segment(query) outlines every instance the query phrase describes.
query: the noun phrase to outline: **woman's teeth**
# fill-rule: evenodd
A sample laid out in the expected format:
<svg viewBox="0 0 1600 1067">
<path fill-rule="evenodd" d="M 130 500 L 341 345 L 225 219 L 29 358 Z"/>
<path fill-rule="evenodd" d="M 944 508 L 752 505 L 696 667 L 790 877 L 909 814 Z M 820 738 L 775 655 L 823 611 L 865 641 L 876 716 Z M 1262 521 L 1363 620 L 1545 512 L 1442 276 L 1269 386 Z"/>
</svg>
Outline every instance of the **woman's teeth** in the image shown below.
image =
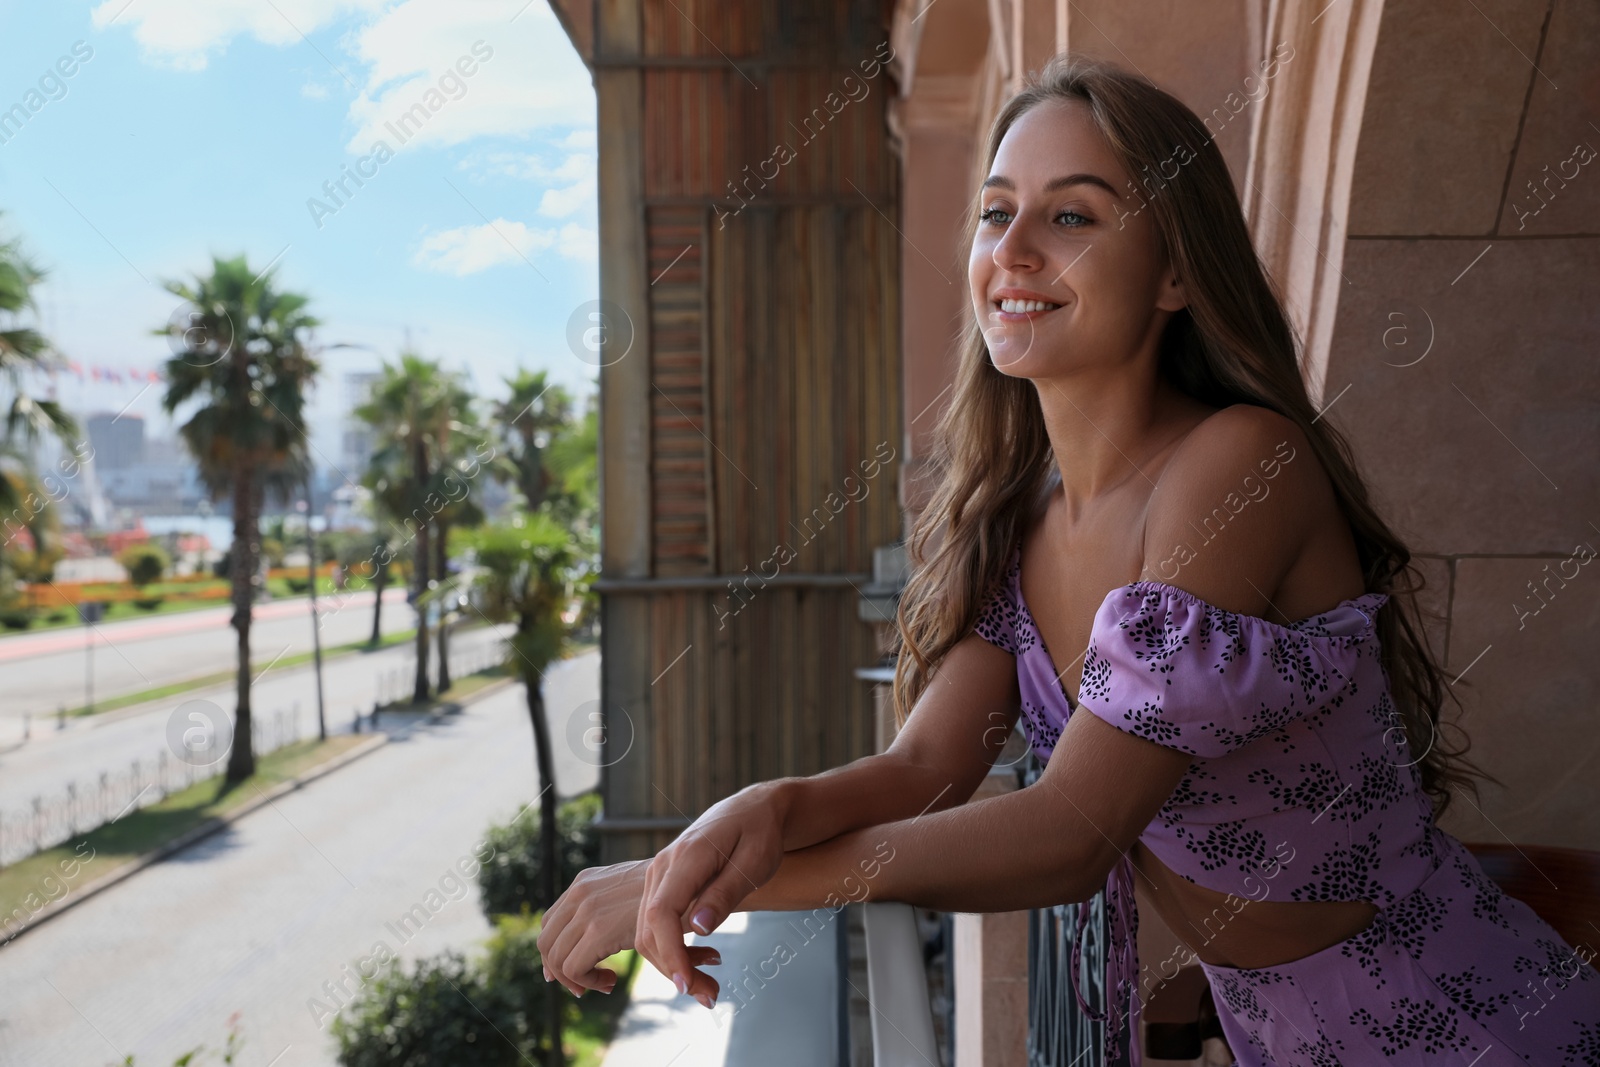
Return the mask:
<svg viewBox="0 0 1600 1067">
<path fill-rule="evenodd" d="M 1057 309 L 1060 305 L 1046 302 L 1029 300 L 1002 299 L 999 303 L 1001 310 L 1008 313 L 1023 313 Z"/>
</svg>

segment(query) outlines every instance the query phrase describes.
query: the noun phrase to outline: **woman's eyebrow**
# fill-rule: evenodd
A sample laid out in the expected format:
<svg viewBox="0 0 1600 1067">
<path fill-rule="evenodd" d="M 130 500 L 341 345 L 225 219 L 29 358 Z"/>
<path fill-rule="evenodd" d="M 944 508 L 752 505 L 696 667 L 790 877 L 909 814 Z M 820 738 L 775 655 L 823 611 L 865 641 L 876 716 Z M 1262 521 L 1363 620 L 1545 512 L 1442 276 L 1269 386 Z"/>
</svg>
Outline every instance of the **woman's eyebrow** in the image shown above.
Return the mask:
<svg viewBox="0 0 1600 1067">
<path fill-rule="evenodd" d="M 1044 185 L 1044 192 L 1051 192 L 1064 187 L 1077 184 L 1090 184 L 1100 187 L 1116 199 L 1122 199 L 1109 182 L 1093 174 L 1085 173 L 1077 173 L 1052 179 Z M 992 175 L 983 182 L 981 189 L 1001 188 L 1015 192 L 1015 184 L 1010 179 L 1000 175 Z"/>
</svg>

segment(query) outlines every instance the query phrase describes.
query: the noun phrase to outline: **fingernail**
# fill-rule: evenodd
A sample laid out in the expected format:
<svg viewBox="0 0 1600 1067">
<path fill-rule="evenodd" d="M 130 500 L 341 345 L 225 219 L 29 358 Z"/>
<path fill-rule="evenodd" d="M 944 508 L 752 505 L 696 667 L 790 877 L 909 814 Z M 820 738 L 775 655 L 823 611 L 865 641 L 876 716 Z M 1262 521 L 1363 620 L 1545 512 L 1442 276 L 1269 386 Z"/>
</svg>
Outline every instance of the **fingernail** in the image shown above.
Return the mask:
<svg viewBox="0 0 1600 1067">
<path fill-rule="evenodd" d="M 702 993 L 696 995 L 695 999 L 704 1007 L 708 1009 L 711 1009 L 713 1002 L 707 994 Z"/>
<path fill-rule="evenodd" d="M 548 967 L 544 967 L 543 970 L 544 979 L 548 982 L 552 979 L 552 977 Z"/>
<path fill-rule="evenodd" d="M 709 956 L 703 961 L 705 965 L 718 965 L 722 963 L 722 959 L 719 954 L 714 954 Z"/>
<path fill-rule="evenodd" d="M 673 974 L 673 982 L 679 994 L 686 994 L 688 990 L 686 978 L 680 973 Z"/>
<path fill-rule="evenodd" d="M 710 934 L 713 915 L 709 908 L 701 908 L 691 919 L 691 923 L 700 934 Z"/>
</svg>

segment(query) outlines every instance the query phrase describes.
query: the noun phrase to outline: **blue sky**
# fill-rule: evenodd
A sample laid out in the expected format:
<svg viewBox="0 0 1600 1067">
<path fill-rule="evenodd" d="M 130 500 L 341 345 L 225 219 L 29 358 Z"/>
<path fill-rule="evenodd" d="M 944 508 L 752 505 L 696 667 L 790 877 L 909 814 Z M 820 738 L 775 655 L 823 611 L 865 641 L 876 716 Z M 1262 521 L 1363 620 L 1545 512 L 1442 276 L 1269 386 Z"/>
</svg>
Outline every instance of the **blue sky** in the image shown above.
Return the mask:
<svg viewBox="0 0 1600 1067">
<path fill-rule="evenodd" d="M 348 342 L 378 351 L 327 351 L 312 410 L 315 445 L 336 460 L 346 371 L 374 368 L 404 344 L 470 372 L 479 390 L 490 395 L 515 367 L 544 368 L 579 395 L 593 391 L 596 371 L 567 348 L 567 323 L 575 308 L 598 296 L 593 88 L 589 76 L 543 0 L 110 0 L 104 3 L 0 2 L 0 116 L 20 103 L 27 116 L 0 128 L 0 235 L 17 238 L 50 276 L 39 291 L 40 324 L 67 356 L 84 364 L 156 370 L 170 352 L 165 338 L 151 336 L 179 304 L 160 284 L 208 270 L 212 256 L 244 255 L 259 269 L 276 259 L 276 283 L 311 296 L 319 343 Z M 60 398 L 82 412 L 130 408 L 161 434 L 160 385 L 98 383 L 60 376 Z M 323 189 L 359 167 L 363 185 L 347 178 L 337 200 Z"/>
</svg>

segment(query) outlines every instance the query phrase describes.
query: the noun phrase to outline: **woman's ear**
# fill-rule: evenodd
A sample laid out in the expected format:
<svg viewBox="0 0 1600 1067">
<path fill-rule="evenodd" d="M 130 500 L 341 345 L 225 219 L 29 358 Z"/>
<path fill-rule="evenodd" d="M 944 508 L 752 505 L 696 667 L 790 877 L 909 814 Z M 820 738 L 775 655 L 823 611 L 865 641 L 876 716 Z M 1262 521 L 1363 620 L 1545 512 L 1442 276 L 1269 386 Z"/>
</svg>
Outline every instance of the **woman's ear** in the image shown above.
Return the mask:
<svg viewBox="0 0 1600 1067">
<path fill-rule="evenodd" d="M 1175 271 L 1169 268 L 1163 277 L 1156 307 L 1160 309 L 1174 313 L 1188 306 L 1185 288 Z"/>
</svg>

